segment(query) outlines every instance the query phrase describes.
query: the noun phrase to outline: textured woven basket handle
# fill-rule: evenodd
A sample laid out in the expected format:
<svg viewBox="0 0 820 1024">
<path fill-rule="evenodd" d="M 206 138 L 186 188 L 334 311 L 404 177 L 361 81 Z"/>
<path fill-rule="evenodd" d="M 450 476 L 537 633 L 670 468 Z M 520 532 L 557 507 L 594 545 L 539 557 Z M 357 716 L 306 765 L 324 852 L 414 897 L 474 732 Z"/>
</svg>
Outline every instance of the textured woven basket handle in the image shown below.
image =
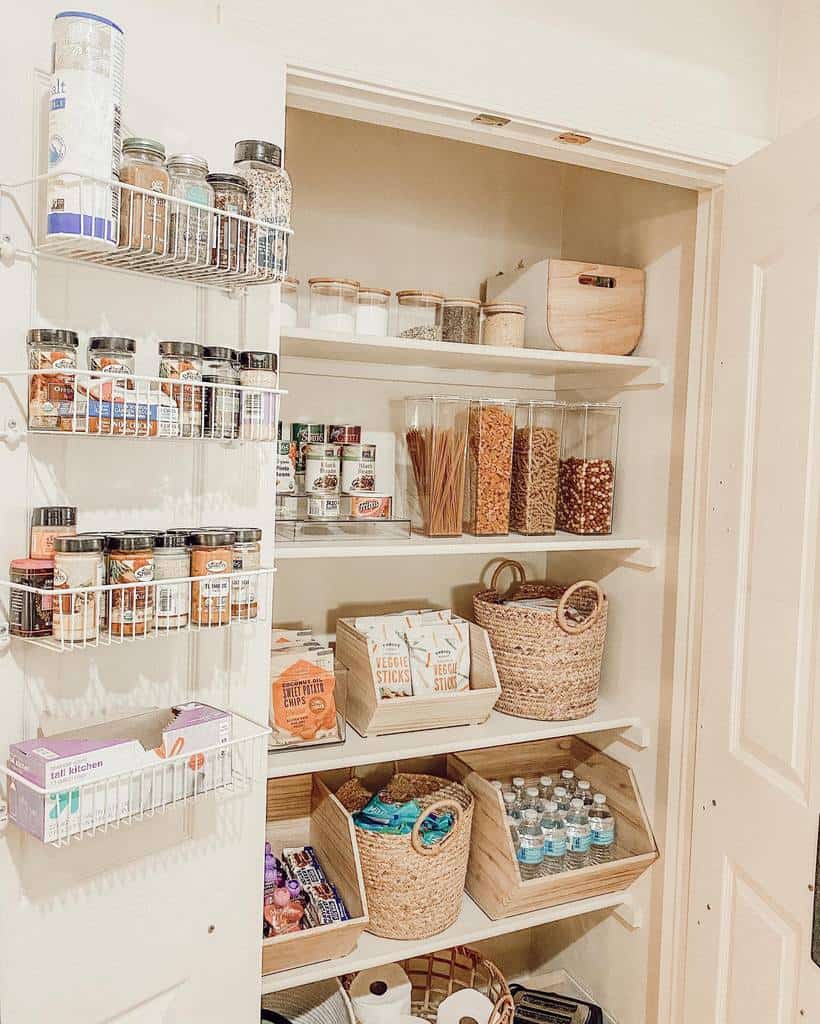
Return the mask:
<svg viewBox="0 0 820 1024">
<path fill-rule="evenodd" d="M 526 571 L 524 567 L 520 562 L 513 560 L 504 560 L 498 565 L 493 574 L 490 583 L 490 587 L 498 593 L 497 586 L 498 579 L 503 571 L 508 568 L 512 568 L 515 578 L 509 592 L 510 593 L 519 586 L 526 583 Z"/>
<path fill-rule="evenodd" d="M 581 634 L 590 628 L 599 618 L 604 607 L 605 595 L 596 581 L 584 580 L 575 583 L 566 589 L 560 599 L 557 610 L 557 622 L 562 630 L 569 635 Z M 584 588 L 592 588 L 596 594 L 596 607 L 582 623 L 575 623 L 566 619 L 565 613 L 569 598 L 578 590 Z"/>
<path fill-rule="evenodd" d="M 445 848 L 455 835 L 461 822 L 463 814 L 462 807 L 453 799 L 443 799 L 428 806 L 415 822 L 411 835 L 411 845 L 416 852 L 424 856 L 436 856 Z M 439 842 L 426 847 L 421 841 L 420 830 L 422 824 L 433 812 L 445 809 L 453 810 L 455 819 L 451 832 Z"/>
</svg>

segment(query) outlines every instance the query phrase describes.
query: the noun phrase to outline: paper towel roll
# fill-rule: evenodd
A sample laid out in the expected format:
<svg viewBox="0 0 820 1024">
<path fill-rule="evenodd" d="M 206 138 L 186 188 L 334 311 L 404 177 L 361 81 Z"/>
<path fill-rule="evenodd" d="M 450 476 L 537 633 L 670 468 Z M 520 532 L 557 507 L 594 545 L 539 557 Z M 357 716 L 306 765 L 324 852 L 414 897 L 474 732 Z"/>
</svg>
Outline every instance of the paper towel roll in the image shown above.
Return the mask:
<svg viewBox="0 0 820 1024">
<path fill-rule="evenodd" d="M 423 1018 L 411 1015 L 402 1015 L 400 1018 L 400 1024 L 428 1024 L 428 1022 Z"/>
<path fill-rule="evenodd" d="M 466 1018 L 479 1024 L 488 1024 L 494 1005 L 487 996 L 471 988 L 467 988 L 455 992 L 443 1000 L 438 1009 L 437 1016 L 437 1024 L 458 1024 Z"/>
<path fill-rule="evenodd" d="M 360 1024 L 400 1024 L 400 1018 L 411 1015 L 411 984 L 409 978 L 398 964 L 389 964 L 360 972 L 351 984 L 349 994 L 355 1015 Z"/>
</svg>

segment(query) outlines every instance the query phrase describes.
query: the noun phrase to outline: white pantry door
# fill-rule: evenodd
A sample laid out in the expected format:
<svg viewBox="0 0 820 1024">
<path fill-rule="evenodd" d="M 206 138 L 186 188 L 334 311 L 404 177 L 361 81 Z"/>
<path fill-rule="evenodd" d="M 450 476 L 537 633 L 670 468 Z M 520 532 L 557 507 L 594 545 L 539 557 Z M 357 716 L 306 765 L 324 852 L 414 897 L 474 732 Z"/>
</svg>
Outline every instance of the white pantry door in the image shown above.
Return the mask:
<svg viewBox="0 0 820 1024">
<path fill-rule="evenodd" d="M 813 896 L 820 801 L 818 665 L 818 487 L 820 464 L 820 120 L 775 143 L 729 173 L 726 186 L 718 306 L 718 328 L 711 432 L 698 734 L 684 1020 L 688 1024 L 820 1024 L 820 970 L 811 960 Z"/>
</svg>

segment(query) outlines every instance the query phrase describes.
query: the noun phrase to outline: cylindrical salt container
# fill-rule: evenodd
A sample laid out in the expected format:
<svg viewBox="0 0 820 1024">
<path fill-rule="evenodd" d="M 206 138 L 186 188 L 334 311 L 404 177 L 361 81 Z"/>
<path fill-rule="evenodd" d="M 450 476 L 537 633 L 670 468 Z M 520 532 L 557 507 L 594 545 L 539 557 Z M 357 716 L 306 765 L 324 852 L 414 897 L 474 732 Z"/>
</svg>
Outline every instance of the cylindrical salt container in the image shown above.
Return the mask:
<svg viewBox="0 0 820 1024">
<path fill-rule="evenodd" d="M 119 174 L 121 155 L 121 113 L 125 43 L 122 29 L 112 21 L 95 14 L 77 11 L 64 11 L 55 16 L 53 32 L 53 62 L 49 106 L 49 173 L 48 192 L 47 234 L 49 238 L 78 242 L 82 248 L 105 249 L 116 246 L 118 237 L 119 189 L 90 178 L 108 182 Z"/>
</svg>

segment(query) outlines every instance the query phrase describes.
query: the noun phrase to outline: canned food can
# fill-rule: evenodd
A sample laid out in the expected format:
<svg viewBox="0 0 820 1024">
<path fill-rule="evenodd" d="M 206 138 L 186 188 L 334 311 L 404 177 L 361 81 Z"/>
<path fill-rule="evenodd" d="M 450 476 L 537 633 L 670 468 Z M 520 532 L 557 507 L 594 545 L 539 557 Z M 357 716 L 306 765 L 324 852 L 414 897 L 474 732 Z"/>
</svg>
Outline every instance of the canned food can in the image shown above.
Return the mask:
<svg viewBox="0 0 820 1024">
<path fill-rule="evenodd" d="M 340 515 L 340 498 L 337 496 L 312 496 L 307 498 L 307 513 L 309 519 L 338 519 Z"/>
<path fill-rule="evenodd" d="M 295 470 L 296 456 L 296 443 L 292 441 L 280 441 L 277 444 L 276 485 L 276 495 L 287 494 L 296 495 L 296 474 Z"/>
<path fill-rule="evenodd" d="M 328 428 L 327 441 L 342 444 L 357 444 L 361 442 L 361 425 L 341 424 L 343 425 L 330 425 Z"/>
<path fill-rule="evenodd" d="M 326 441 L 326 429 L 325 424 L 293 422 L 291 426 L 291 438 L 296 444 L 296 472 L 303 472 L 305 467 L 304 459 L 306 446 L 310 444 L 320 444 Z"/>
<path fill-rule="evenodd" d="M 375 444 L 347 444 L 342 447 L 341 464 L 341 490 L 345 494 L 371 493 L 375 491 L 375 471 L 376 449 Z"/>
<path fill-rule="evenodd" d="M 305 451 L 305 490 L 307 495 L 338 495 L 340 488 L 340 446 L 335 444 L 308 444 Z"/>
</svg>

